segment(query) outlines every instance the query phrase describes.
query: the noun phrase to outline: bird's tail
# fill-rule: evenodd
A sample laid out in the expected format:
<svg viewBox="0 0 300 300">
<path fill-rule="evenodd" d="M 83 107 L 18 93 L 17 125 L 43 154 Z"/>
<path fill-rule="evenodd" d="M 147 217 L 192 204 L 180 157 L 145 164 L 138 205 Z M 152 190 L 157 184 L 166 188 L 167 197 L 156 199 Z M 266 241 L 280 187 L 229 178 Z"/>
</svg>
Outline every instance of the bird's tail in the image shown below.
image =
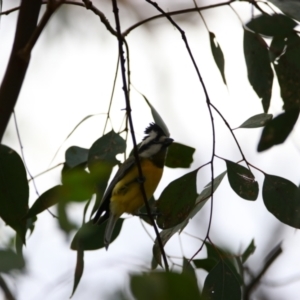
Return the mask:
<svg viewBox="0 0 300 300">
<path fill-rule="evenodd" d="M 104 242 L 106 250 L 108 250 L 108 249 L 111 239 L 114 228 L 119 217 L 120 216 L 113 215 L 115 214 L 110 213 L 106 226 L 104 237 Z"/>
</svg>

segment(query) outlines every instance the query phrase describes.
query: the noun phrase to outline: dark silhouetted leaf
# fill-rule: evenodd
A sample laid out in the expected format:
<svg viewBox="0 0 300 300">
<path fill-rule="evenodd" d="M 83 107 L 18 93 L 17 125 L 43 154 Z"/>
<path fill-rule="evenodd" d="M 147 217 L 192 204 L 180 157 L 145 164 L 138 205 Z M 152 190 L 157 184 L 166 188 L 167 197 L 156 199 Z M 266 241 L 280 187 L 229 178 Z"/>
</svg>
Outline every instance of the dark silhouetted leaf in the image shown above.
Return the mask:
<svg viewBox="0 0 300 300">
<path fill-rule="evenodd" d="M 292 18 L 297 20 L 300 21 L 300 2 L 297 0 L 269 0 L 269 2 L 270 2 L 276 6 L 283 12 L 288 16 L 292 17 Z"/>
<path fill-rule="evenodd" d="M 179 143 L 174 142 L 169 146 L 165 163 L 166 166 L 172 168 L 188 168 L 190 167 L 192 162 L 193 162 L 193 155 L 196 149 Z"/>
<path fill-rule="evenodd" d="M 110 131 L 95 142 L 92 146 L 89 151 L 88 160 L 88 167 L 96 186 L 96 201 L 92 211 L 93 214 L 99 207 L 103 194 L 104 193 L 113 168 L 113 167 L 120 162 L 116 158 L 116 154 L 124 153 L 126 149 L 126 143 L 124 139 L 113 131 Z"/>
<path fill-rule="evenodd" d="M 235 266 L 236 264 L 236 255 L 233 254 L 221 248 L 214 245 L 209 242 L 205 242 L 205 244 L 207 251 L 207 258 L 215 260 L 217 262 L 221 261 L 227 265 L 227 267 L 231 269 L 231 272 L 239 283 L 241 286 L 243 283 L 243 281 Z"/>
<path fill-rule="evenodd" d="M 232 162 L 228 160 L 226 160 L 228 179 L 231 187 L 236 193 L 238 195 L 244 199 L 247 200 L 256 200 L 258 195 L 259 188 L 254 176 L 248 169 L 238 164 Z"/>
<path fill-rule="evenodd" d="M 286 16 L 281 14 L 277 14 L 271 15 L 263 14 L 253 19 L 245 25 L 253 31 L 257 33 L 259 33 L 266 36 L 274 36 L 278 35 L 285 36 L 292 32 L 293 28 L 298 25 L 295 21 L 290 18 Z"/>
<path fill-rule="evenodd" d="M 271 114 L 262 113 L 254 116 L 248 119 L 239 126 L 238 128 L 256 128 L 265 126 L 273 117 L 273 115 Z"/>
<path fill-rule="evenodd" d="M 197 284 L 189 274 L 181 274 L 170 272 L 153 272 L 149 273 L 144 273 L 141 275 L 132 275 L 130 287 L 135 299 L 140 300 L 172 300 L 176 299 L 193 300 L 201 300 L 199 289 Z"/>
<path fill-rule="evenodd" d="M 165 123 L 162 118 L 154 107 L 146 97 L 145 95 L 141 94 L 146 102 L 150 108 L 151 109 L 151 113 L 153 117 L 155 123 L 160 126 L 160 127 L 168 138 L 170 135 L 170 133 Z"/>
<path fill-rule="evenodd" d="M 234 273 L 227 263 L 221 260 L 220 260 L 214 268 L 208 274 L 204 283 L 203 294 L 206 300 L 211 300 L 241 300 L 241 290 L 239 282 Z"/>
<path fill-rule="evenodd" d="M 256 248 L 255 244 L 254 243 L 254 239 L 252 239 L 252 240 L 247 248 L 242 255 L 242 263 L 244 263 L 249 257 L 249 256 L 253 254 Z"/>
<path fill-rule="evenodd" d="M 83 250 L 94 250 L 105 247 L 104 242 L 104 238 L 105 228 L 107 223 L 105 222 L 100 225 L 95 225 L 91 220 L 89 222 L 83 225 L 76 234 L 71 244 L 71 249 L 74 250 L 82 249 Z M 119 234 L 123 224 L 124 219 L 118 219 L 112 235 L 111 243 L 116 239 Z"/>
<path fill-rule="evenodd" d="M 221 48 L 220 47 L 219 43 L 218 43 L 214 33 L 210 32 L 209 31 L 210 44 L 213 56 L 216 64 L 221 74 L 223 81 L 226 86 L 226 83 L 227 85 L 224 71 L 225 63 L 224 56 Z"/>
<path fill-rule="evenodd" d="M 288 180 L 277 176 L 265 174 L 265 179 L 263 185 L 263 189 L 262 194 L 265 205 L 268 210 L 278 219 L 282 222 L 286 224 L 296 228 L 300 228 L 300 190 L 295 184 Z"/>
<path fill-rule="evenodd" d="M 75 230 L 79 229 L 78 228 L 77 224 L 71 221 L 68 216 L 67 211 L 67 203 L 63 201 L 59 201 L 57 207 L 58 222 L 61 229 L 68 235 L 71 231 Z"/>
<path fill-rule="evenodd" d="M 147 210 L 145 204 L 139 211 L 138 215 L 139 217 L 150 225 L 152 226 L 153 225 L 150 219 L 147 214 Z M 156 202 L 153 196 L 148 200 L 148 202 L 152 215 L 152 216 L 154 219 L 155 220 L 157 216 L 156 207 Z"/>
<path fill-rule="evenodd" d="M 89 149 L 82 148 L 77 146 L 72 146 L 66 150 L 65 156 L 66 164 L 68 167 L 73 168 L 84 163 L 87 163 Z"/>
<path fill-rule="evenodd" d="M 77 257 L 75 270 L 74 275 L 74 279 L 73 288 L 71 296 L 71 298 L 74 294 L 81 279 L 84 269 L 84 252 L 82 249 L 78 249 L 77 252 Z"/>
<path fill-rule="evenodd" d="M 193 260 L 194 263 L 196 267 L 200 269 L 204 269 L 205 271 L 210 272 L 216 265 L 218 261 L 219 260 L 216 260 L 211 258 L 208 258 L 204 259 L 197 259 Z"/>
<path fill-rule="evenodd" d="M 295 109 L 296 110 L 291 110 L 283 113 L 277 116 L 267 124 L 263 130 L 258 146 L 257 151 L 260 152 L 268 149 L 275 145 L 283 143 L 286 139 L 292 130 L 297 120 L 299 115 L 299 111 Z"/>
<path fill-rule="evenodd" d="M 186 220 L 181 223 L 171 228 L 163 230 L 160 232 L 160 236 L 163 246 L 164 246 L 173 235 L 179 231 L 183 230 L 186 225 L 188 224 L 188 220 Z M 153 252 L 152 269 L 155 269 L 158 263 L 161 267 L 162 266 L 161 255 L 161 250 L 157 239 L 156 237 L 153 248 Z"/>
<path fill-rule="evenodd" d="M 282 241 L 279 242 L 279 243 L 275 245 L 275 247 L 271 249 L 271 250 L 267 255 L 264 260 L 265 266 L 270 266 L 275 259 L 281 254 L 283 250 L 282 249 Z"/>
<path fill-rule="evenodd" d="M 244 53 L 247 69 L 248 75 L 248 79 L 254 90 L 258 96 L 262 101 L 264 112 L 267 112 L 269 108 L 272 91 L 273 76 L 273 72 L 270 64 L 268 48 L 266 42 L 258 35 L 248 31 L 244 29 Z"/>
<path fill-rule="evenodd" d="M 277 56 L 274 61 L 274 66 L 277 76 L 280 87 L 281 94 L 284 104 L 283 108 L 286 111 L 293 109 L 299 109 L 300 105 L 300 41 L 300 37 L 295 33 L 288 35 L 290 36 L 279 38 L 274 38 L 271 44 L 270 51 L 270 55 L 276 56 L 276 49 L 279 53 L 280 49 L 284 43 L 284 47 L 280 56 Z"/>
<path fill-rule="evenodd" d="M 271 44 L 269 48 L 269 55 L 271 62 L 275 63 L 284 52 L 286 47 L 286 37 L 282 36 L 275 36 L 272 40 Z"/>
<path fill-rule="evenodd" d="M 174 234 L 183 230 L 188 223 L 188 220 L 194 217 L 202 208 L 211 196 L 212 188 L 212 183 L 210 182 L 205 186 L 203 190 L 197 198 L 196 203 L 194 207 L 191 211 L 186 219 L 181 223 L 169 229 L 161 230 L 160 235 L 163 245 L 165 245 L 168 241 Z M 161 258 L 161 253 L 159 245 L 156 238 L 153 248 L 153 253 L 152 268 L 155 269 L 158 263 L 162 267 Z M 224 177 L 227 172 L 226 171 L 218 175 L 214 180 L 213 191 L 214 193 L 222 181 Z"/>
<path fill-rule="evenodd" d="M 227 172 L 228 171 L 225 171 L 219 175 L 214 179 L 213 184 L 213 188 L 212 186 L 212 182 L 208 183 L 203 189 L 199 196 L 198 196 L 196 200 L 196 204 L 194 208 L 191 212 L 189 216 L 191 218 L 195 216 L 200 210 L 211 196 L 213 189 L 213 194 L 219 186 Z"/>
<path fill-rule="evenodd" d="M 61 185 L 57 185 L 43 193 L 34 203 L 27 213 L 26 218 L 30 218 L 35 216 L 40 213 L 52 206 L 58 203 L 61 199 L 63 192 L 63 188 Z"/>
<path fill-rule="evenodd" d="M 93 172 L 93 165 L 99 163 L 106 162 L 110 164 L 108 165 L 114 166 L 120 162 L 116 159 L 116 155 L 122 153 L 126 150 L 126 143 L 124 139 L 113 131 L 109 132 L 100 138 L 96 141 L 94 143 L 90 149 L 88 155 L 88 166 L 91 172 Z"/>
<path fill-rule="evenodd" d="M 13 270 L 19 270 L 24 268 L 25 264 L 24 260 L 22 256 L 17 254 L 11 250 L 9 249 L 1 250 L 0 251 L 0 272 L 7 273 Z"/>
<path fill-rule="evenodd" d="M 197 195 L 196 184 L 196 180 L 198 169 L 189 173 L 170 183 L 165 189 L 162 193 L 157 203 L 157 209 L 158 213 L 157 222 L 158 226 L 163 229 L 167 229 L 175 226 L 186 220 L 190 212 L 194 207 L 196 201 Z"/>
<path fill-rule="evenodd" d="M 24 218 L 28 210 L 28 205 L 29 189 L 24 165 L 19 155 L 12 149 L 4 145 L 0 145 L 0 216 L 6 224 L 12 227 L 20 236 L 24 244 L 25 243 L 26 225 L 26 221 Z"/>
<path fill-rule="evenodd" d="M 93 194 L 95 193 L 96 189 L 96 183 L 93 175 L 92 175 L 86 171 L 81 167 L 77 166 L 77 167 L 71 169 L 63 168 L 62 174 L 62 178 L 63 188 L 61 192 L 61 196 L 60 198 L 66 202 L 71 201 L 75 201 L 79 202 L 84 201 L 90 199 Z"/>
<path fill-rule="evenodd" d="M 182 274 L 185 274 L 191 277 L 192 281 L 193 279 L 196 284 L 197 284 L 197 278 L 195 270 L 191 264 L 189 260 L 184 257 L 183 259 L 183 263 Z"/>
</svg>

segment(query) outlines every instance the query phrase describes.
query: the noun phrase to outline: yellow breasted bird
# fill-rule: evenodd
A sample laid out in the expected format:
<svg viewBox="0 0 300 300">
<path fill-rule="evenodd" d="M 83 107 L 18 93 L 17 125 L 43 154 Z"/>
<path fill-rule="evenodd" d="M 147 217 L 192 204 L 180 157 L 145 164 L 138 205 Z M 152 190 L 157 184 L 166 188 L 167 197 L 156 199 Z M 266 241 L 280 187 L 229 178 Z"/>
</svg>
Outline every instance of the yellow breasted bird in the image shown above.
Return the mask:
<svg viewBox="0 0 300 300">
<path fill-rule="evenodd" d="M 108 219 L 105 231 L 104 242 L 106 249 L 108 249 L 114 227 L 118 219 L 123 213 L 136 214 L 140 208 L 144 205 L 144 201 L 140 186 L 140 179 L 136 161 L 134 156 L 130 156 L 121 166 L 105 192 L 98 209 L 94 218 L 94 223 L 100 225 Z M 147 200 L 151 198 L 157 187 L 162 176 L 164 164 L 168 146 L 173 142 L 173 139 L 169 138 L 157 124 L 152 123 L 145 129 L 146 138 L 145 136 L 138 149 L 139 159 L 143 175 L 143 182 Z"/>
</svg>

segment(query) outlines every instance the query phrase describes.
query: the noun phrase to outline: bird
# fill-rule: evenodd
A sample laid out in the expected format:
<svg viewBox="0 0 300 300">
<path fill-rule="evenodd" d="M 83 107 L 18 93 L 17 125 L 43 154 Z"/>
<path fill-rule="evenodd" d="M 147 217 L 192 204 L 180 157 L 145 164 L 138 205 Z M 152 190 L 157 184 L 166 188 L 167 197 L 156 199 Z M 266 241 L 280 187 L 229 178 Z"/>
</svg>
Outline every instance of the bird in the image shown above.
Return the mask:
<svg viewBox="0 0 300 300">
<path fill-rule="evenodd" d="M 174 140 L 165 133 L 160 126 L 155 123 L 151 123 L 145 130 L 146 135 L 143 139 L 138 148 L 139 161 L 144 178 L 140 178 L 136 158 L 132 155 L 128 157 L 120 167 L 105 192 L 93 220 L 94 224 L 100 225 L 107 221 L 104 236 L 104 244 L 107 251 L 108 249 L 113 231 L 117 221 L 123 213 L 133 214 L 137 214 L 139 209 L 145 204 L 141 189 L 141 181 L 143 182 L 145 193 L 148 201 L 153 195 L 161 179 L 163 172 L 167 150 Z"/>
</svg>

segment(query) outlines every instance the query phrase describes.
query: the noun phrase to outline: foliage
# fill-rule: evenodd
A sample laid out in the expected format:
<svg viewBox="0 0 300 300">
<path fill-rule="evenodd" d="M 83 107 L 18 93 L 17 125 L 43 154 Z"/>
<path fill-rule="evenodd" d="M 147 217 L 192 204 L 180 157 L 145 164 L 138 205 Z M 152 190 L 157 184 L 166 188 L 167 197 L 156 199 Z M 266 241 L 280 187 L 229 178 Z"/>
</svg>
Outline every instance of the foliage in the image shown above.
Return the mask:
<svg viewBox="0 0 300 300">
<path fill-rule="evenodd" d="M 151 200 L 151 206 L 157 213 L 153 216 L 138 216 L 150 224 L 153 217 L 155 230 L 161 229 L 153 244 L 152 270 L 141 274 L 130 275 L 130 287 L 135 299 L 234 299 L 249 299 L 255 287 L 268 268 L 281 252 L 281 245 L 278 246 L 267 260 L 261 271 L 250 280 L 245 275 L 250 270 L 246 260 L 255 252 L 255 244 L 253 239 L 242 253 L 232 253 L 213 243 L 210 236 L 211 217 L 209 223 L 207 233 L 197 251 L 191 258 L 182 257 L 182 265 L 181 272 L 168 269 L 168 257 L 163 248 L 175 233 L 180 234 L 208 201 L 213 201 L 214 194 L 226 175 L 232 191 L 244 200 L 255 201 L 258 197 L 260 188 L 265 208 L 279 221 L 295 228 L 300 228 L 300 190 L 294 183 L 280 176 L 268 174 L 248 161 L 241 148 L 235 134 L 236 130 L 247 130 L 263 127 L 256 151 L 261 152 L 283 143 L 288 138 L 298 119 L 300 104 L 299 84 L 300 80 L 300 38 L 295 28 L 300 17 L 297 13 L 291 17 L 287 8 L 284 13 L 268 13 L 261 7 L 259 1 L 243 1 L 251 4 L 259 14 L 242 26 L 244 31 L 244 55 L 247 68 L 249 83 L 262 103 L 262 113 L 251 116 L 237 128 L 233 129 L 215 105 L 211 102 L 188 40 L 179 22 L 175 22 L 170 12 L 165 12 L 157 3 L 147 0 L 148 5 L 155 8 L 159 13 L 159 18 L 164 18 L 179 31 L 206 97 L 206 101 L 211 121 L 214 144 L 216 140 L 213 112 L 221 118 L 234 139 L 242 157 L 241 161 L 234 162 L 217 156 L 213 144 L 211 160 L 171 182 L 165 188 L 157 201 Z M 26 244 L 26 233 L 34 230 L 34 226 L 38 226 L 37 216 L 52 206 L 57 205 L 59 226 L 68 236 L 76 232 L 71 243 L 71 249 L 78 252 L 74 276 L 73 294 L 77 289 L 84 271 L 84 251 L 96 250 L 104 247 L 103 239 L 105 223 L 99 226 L 93 224 L 86 212 L 93 202 L 92 214 L 97 210 L 114 168 L 122 163 L 115 158 L 119 154 L 126 154 L 126 141 L 122 132 L 108 131 L 104 128 L 105 133 L 88 148 L 75 145 L 68 148 L 65 153 L 65 159 L 61 173 L 61 182 L 46 191 L 38 197 L 32 206 L 28 208 L 29 188 L 24 160 L 13 148 L 0 144 L 0 218 L 16 232 L 16 251 L 12 250 L 10 245 L 0 246 L 0 273 L 10 273 L 24 268 L 25 262 L 22 253 L 22 246 Z M 2 138 L 22 85 L 30 58 L 31 51 L 50 18 L 64 1 L 49 1 L 41 22 L 37 25 L 41 1 L 36 0 L 31 3 L 23 0 L 15 39 L 25 38 L 18 49 L 13 48 L 13 53 L 18 52 L 16 62 L 13 56 L 0 89 L 0 119 L 4 116 L 0 124 L 0 138 Z M 129 93 L 130 85 L 130 72 L 126 73 L 125 62 L 127 58 L 129 68 L 128 50 L 129 44 L 125 37 L 135 28 L 130 28 L 122 33 L 120 29 L 117 0 L 112 0 L 116 22 L 116 30 L 112 28 L 103 14 L 89 0 L 77 5 L 87 8 L 100 17 L 106 28 L 117 39 L 126 110 L 125 132 L 131 131 L 135 147 L 137 147 L 134 134 Z M 174 169 L 178 168 L 189 169 L 197 152 L 193 147 L 175 141 L 169 148 L 165 166 Z M 211 53 L 225 85 L 227 85 L 225 70 L 226 58 L 214 33 L 207 28 Z M 278 79 L 283 106 L 283 112 L 275 117 L 268 113 L 272 97 L 272 89 L 274 78 Z M 67 206 L 73 203 L 84 203 L 82 223 L 80 228 L 69 220 Z M 201 192 L 197 192 L 197 172 L 205 167 L 210 167 L 211 179 Z M 153 116 L 154 121 L 160 125 L 169 136 L 169 130 L 161 115 L 146 97 L 142 95 Z M 196 269 L 201 269 L 207 272 L 203 288 L 198 287 Z M 224 163 L 224 171 L 216 177 L 214 170 L 214 159 L 221 159 Z M 34 15 L 33 22 L 27 29 L 22 31 L 22 18 L 27 15 Z M 113 234 L 112 242 L 119 237 L 125 219 L 120 219 Z M 15 65 L 22 67 L 22 73 L 15 82 L 13 78 Z M 202 259 L 194 258 L 205 247 L 207 252 L 207 257 Z M 264 175 L 264 182 L 258 182 L 255 176 L 258 171 Z M 11 93 L 8 89 L 14 82 L 17 90 Z M 201 14 L 202 8 L 195 7 L 194 11 Z M 230 6 L 233 1 L 217 5 Z M 0 286 L 4 290 L 5 286 L 0 279 Z M 9 97 L 3 97 L 10 93 Z"/>
</svg>

